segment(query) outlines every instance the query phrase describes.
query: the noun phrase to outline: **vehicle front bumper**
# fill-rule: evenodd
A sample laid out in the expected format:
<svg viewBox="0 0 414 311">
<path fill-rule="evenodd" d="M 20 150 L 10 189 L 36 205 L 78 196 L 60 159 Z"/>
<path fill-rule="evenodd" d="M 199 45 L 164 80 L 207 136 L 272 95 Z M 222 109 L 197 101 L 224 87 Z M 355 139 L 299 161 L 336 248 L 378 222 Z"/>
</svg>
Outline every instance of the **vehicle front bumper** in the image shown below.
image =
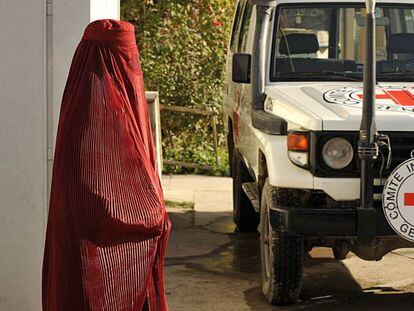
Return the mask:
<svg viewBox="0 0 414 311">
<path fill-rule="evenodd" d="M 270 211 L 270 218 L 272 226 L 275 230 L 286 233 L 290 235 L 312 237 L 357 237 L 358 228 L 357 213 L 357 208 L 347 208 L 343 209 L 339 208 L 272 208 Z M 381 209 L 376 209 L 376 223 L 376 237 L 391 237 L 397 235 L 389 225 Z"/>
</svg>

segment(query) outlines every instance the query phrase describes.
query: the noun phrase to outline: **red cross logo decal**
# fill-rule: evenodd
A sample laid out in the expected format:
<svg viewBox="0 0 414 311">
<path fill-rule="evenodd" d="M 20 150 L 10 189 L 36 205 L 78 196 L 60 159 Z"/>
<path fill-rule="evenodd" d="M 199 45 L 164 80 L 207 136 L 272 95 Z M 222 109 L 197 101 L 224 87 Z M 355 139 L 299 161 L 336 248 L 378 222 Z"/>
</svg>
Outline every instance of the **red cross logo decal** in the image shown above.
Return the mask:
<svg viewBox="0 0 414 311">
<path fill-rule="evenodd" d="M 414 106 L 414 95 L 410 92 L 406 90 L 389 90 L 381 89 L 381 91 L 385 94 L 378 94 L 376 95 L 376 99 L 387 99 L 391 100 L 396 104 L 402 106 Z M 358 96 L 362 101 L 363 97 L 363 94 L 359 94 Z"/>
<path fill-rule="evenodd" d="M 409 207 L 414 207 L 414 193 L 405 193 L 404 198 L 404 206 Z"/>
</svg>

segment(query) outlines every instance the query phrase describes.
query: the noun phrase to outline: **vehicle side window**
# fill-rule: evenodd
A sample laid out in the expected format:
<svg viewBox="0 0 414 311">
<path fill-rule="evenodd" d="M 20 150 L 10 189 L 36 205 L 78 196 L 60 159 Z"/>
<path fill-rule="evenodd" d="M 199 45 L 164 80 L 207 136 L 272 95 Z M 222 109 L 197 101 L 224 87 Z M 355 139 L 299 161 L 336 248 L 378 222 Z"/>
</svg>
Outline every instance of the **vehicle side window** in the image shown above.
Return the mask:
<svg viewBox="0 0 414 311">
<path fill-rule="evenodd" d="M 242 17 L 245 1 L 244 0 L 240 1 L 237 6 L 235 17 L 233 24 L 233 26 L 231 38 L 230 48 L 232 52 L 236 52 L 237 48 L 237 45 L 239 41 L 239 34 Z"/>
<path fill-rule="evenodd" d="M 249 33 L 250 22 L 253 8 L 252 0 L 248 0 L 246 4 L 243 16 L 239 38 L 239 46 L 238 44 L 239 51 L 243 52 L 246 51 L 248 35 Z"/>
</svg>

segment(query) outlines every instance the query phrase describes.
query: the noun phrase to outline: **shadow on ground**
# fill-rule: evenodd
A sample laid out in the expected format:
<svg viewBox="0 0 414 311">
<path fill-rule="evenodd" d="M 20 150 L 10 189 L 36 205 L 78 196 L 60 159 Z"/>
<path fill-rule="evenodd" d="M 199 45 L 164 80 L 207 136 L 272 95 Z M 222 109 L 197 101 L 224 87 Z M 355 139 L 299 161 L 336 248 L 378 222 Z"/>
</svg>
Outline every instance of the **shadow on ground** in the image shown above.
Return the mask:
<svg viewBox="0 0 414 311">
<path fill-rule="evenodd" d="M 269 306 L 261 294 L 260 283 L 260 263 L 258 233 L 245 234 L 236 232 L 229 213 L 195 213 L 191 211 L 171 210 L 170 215 L 173 225 L 166 262 L 167 293 L 171 310 L 277 310 L 413 310 L 414 295 L 394 288 L 374 287 L 363 290 L 345 265 L 340 261 L 334 260 L 329 249 L 316 249 L 305 260 L 305 271 L 301 301 L 296 306 L 278 307 Z"/>
</svg>

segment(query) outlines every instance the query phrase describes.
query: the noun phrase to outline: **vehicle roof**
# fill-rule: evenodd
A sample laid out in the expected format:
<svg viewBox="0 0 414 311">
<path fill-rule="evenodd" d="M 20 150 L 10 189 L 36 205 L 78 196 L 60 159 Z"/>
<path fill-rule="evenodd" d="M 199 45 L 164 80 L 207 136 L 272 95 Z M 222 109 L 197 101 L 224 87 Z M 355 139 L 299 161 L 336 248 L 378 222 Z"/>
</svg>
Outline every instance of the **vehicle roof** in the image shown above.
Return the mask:
<svg viewBox="0 0 414 311">
<path fill-rule="evenodd" d="M 285 4 L 306 3 L 345 3 L 343 4 L 350 3 L 365 3 L 365 0 L 348 0 L 344 1 L 332 0 L 278 0 L 275 2 L 279 5 L 280 4 Z M 414 0 L 379 0 L 375 1 L 378 3 L 382 3 L 393 4 L 393 5 L 398 4 L 414 4 Z"/>
</svg>

